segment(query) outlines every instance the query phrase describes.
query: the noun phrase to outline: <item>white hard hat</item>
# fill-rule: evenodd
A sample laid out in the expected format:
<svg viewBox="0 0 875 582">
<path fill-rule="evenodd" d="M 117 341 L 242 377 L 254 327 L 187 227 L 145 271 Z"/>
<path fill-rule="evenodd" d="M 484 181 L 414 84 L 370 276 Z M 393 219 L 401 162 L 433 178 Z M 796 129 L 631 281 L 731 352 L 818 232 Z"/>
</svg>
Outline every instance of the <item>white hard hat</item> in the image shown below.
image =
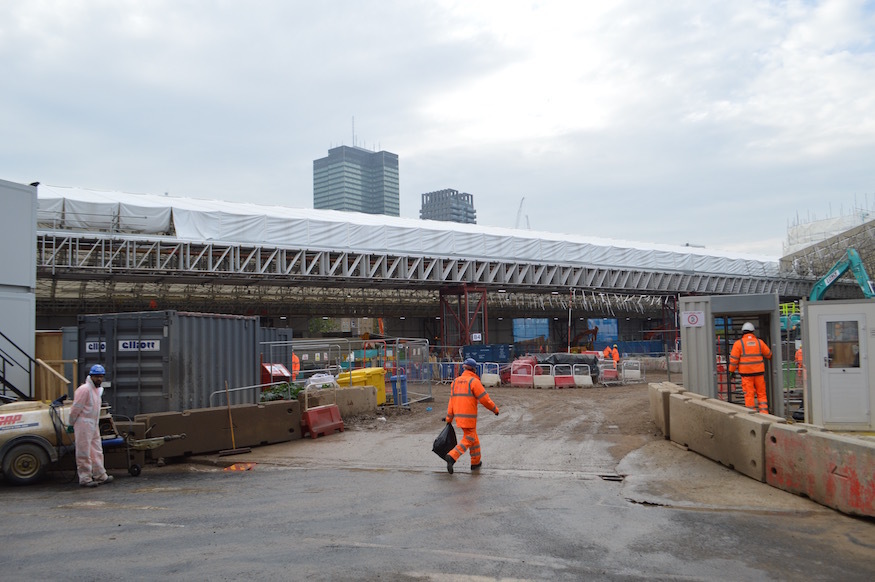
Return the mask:
<svg viewBox="0 0 875 582">
<path fill-rule="evenodd" d="M 742 327 L 742 331 L 745 332 L 753 332 L 755 329 L 753 323 L 749 322 L 745 322 Z"/>
</svg>

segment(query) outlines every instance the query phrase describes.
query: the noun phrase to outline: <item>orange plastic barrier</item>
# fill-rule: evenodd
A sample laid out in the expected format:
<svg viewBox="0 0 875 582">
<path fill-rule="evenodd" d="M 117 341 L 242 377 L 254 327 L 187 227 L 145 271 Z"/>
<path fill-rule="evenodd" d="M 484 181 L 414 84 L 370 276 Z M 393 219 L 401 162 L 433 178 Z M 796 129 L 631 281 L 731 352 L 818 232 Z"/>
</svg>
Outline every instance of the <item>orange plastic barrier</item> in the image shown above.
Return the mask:
<svg viewBox="0 0 875 582">
<path fill-rule="evenodd" d="M 576 387 L 574 376 L 572 370 L 572 366 L 569 364 L 555 364 L 553 367 L 554 383 L 556 388 L 572 388 Z"/>
<path fill-rule="evenodd" d="M 302 434 L 309 434 L 312 439 L 316 439 L 319 436 L 324 436 L 336 430 L 343 432 L 344 428 L 344 424 L 341 419 L 338 406 L 335 404 L 331 404 L 312 408 L 303 412 L 301 424 L 302 430 Z"/>
<path fill-rule="evenodd" d="M 534 387 L 534 367 L 530 362 L 513 361 L 511 367 L 510 382 L 512 386 L 516 386 L 530 388 Z"/>
</svg>

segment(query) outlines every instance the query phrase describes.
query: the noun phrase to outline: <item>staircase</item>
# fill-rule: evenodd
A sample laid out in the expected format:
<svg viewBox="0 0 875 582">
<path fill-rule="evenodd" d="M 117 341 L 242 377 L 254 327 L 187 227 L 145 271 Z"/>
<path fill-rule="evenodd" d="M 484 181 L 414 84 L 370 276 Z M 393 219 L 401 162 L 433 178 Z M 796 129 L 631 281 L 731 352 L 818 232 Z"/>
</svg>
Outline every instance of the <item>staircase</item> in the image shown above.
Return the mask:
<svg viewBox="0 0 875 582">
<path fill-rule="evenodd" d="M 7 336 L 0 331 L 0 370 L 0 404 L 20 400 L 33 400 L 34 386 L 34 371 L 38 362 Z M 16 385 L 10 378 L 15 370 L 24 370 L 26 374 L 26 386 L 19 380 L 20 385 Z"/>
</svg>

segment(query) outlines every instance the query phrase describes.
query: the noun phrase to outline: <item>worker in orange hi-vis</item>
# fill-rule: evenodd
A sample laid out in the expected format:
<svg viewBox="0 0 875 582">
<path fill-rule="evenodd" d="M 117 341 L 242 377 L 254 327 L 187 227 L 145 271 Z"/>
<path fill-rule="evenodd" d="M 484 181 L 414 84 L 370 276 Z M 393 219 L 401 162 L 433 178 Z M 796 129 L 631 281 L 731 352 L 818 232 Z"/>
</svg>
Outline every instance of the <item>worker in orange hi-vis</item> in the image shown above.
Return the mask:
<svg viewBox="0 0 875 582">
<path fill-rule="evenodd" d="M 606 346 L 603 352 L 604 359 L 611 359 L 612 351 L 610 345 Z"/>
<path fill-rule="evenodd" d="M 301 367 L 299 358 L 294 352 L 292 355 L 292 381 L 295 381 L 299 372 Z"/>
<path fill-rule="evenodd" d="M 803 359 L 803 352 L 801 346 L 796 350 L 794 358 L 796 369 L 796 382 L 797 388 L 804 386 L 804 379 L 805 381 L 804 373 L 805 371 Z"/>
<path fill-rule="evenodd" d="M 467 358 L 463 363 L 463 373 L 455 379 L 451 387 L 451 394 L 445 420 L 449 424 L 455 420 L 457 426 L 463 430 L 463 436 L 455 448 L 445 456 L 448 473 L 452 474 L 454 464 L 466 452 L 470 452 L 472 471 L 480 469 L 482 465 L 480 443 L 476 428 L 477 424 L 478 402 L 495 414 L 499 415 L 499 409 L 486 391 L 476 373 L 476 361 L 472 358 Z"/>
<path fill-rule="evenodd" d="M 617 344 L 614 344 L 611 353 L 611 357 L 616 365 L 619 361 L 620 360 L 620 356 Z"/>
<path fill-rule="evenodd" d="M 730 355 L 729 373 L 738 372 L 741 376 L 746 408 L 757 409 L 760 413 L 767 414 L 768 410 L 765 376 L 765 359 L 771 360 L 772 352 L 768 345 L 754 335 L 755 328 L 751 322 L 745 322 L 742 327 L 743 336 L 734 343 Z"/>
</svg>

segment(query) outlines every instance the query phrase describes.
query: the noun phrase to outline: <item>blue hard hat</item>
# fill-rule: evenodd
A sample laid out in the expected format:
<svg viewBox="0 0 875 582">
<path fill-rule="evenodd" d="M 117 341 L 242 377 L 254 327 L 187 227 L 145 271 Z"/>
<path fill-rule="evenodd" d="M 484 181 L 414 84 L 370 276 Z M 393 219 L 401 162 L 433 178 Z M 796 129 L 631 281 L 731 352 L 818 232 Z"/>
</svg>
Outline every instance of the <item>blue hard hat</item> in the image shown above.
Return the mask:
<svg viewBox="0 0 875 582">
<path fill-rule="evenodd" d="M 105 375 L 106 372 L 104 367 L 100 364 L 96 364 L 91 367 L 91 368 L 89 372 L 89 375 Z"/>
<path fill-rule="evenodd" d="M 467 367 L 476 368 L 477 364 L 477 362 L 472 358 L 468 358 L 464 360 L 463 365 Z"/>
</svg>

